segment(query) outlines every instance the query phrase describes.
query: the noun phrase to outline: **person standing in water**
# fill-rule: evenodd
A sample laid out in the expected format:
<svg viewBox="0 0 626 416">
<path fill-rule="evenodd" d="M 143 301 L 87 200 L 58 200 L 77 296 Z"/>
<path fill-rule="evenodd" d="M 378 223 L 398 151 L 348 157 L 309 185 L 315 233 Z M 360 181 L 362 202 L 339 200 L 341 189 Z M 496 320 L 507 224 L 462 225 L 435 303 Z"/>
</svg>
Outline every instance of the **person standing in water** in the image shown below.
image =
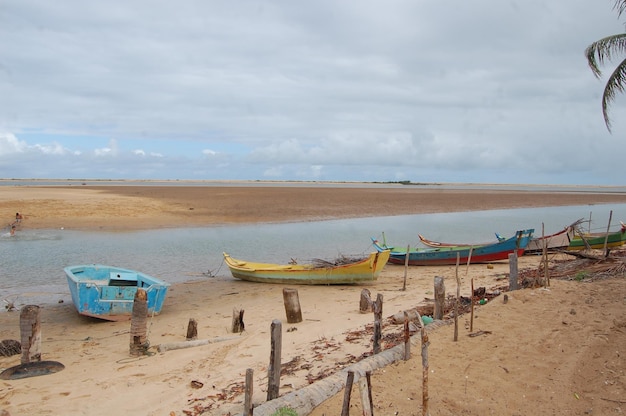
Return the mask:
<svg viewBox="0 0 626 416">
<path fill-rule="evenodd" d="M 17 211 L 15 218 L 15 224 L 20 224 L 23 218 L 22 214 L 21 214 L 18 212 Z"/>
</svg>

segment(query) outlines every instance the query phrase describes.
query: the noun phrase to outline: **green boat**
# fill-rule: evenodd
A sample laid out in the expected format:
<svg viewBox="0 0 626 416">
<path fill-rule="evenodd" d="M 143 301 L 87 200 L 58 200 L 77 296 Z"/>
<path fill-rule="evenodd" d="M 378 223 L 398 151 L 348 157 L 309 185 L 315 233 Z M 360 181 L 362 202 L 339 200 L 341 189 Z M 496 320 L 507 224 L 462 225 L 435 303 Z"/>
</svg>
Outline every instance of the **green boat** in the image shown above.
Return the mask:
<svg viewBox="0 0 626 416">
<path fill-rule="evenodd" d="M 571 240 L 567 250 L 601 249 L 604 249 L 606 241 L 606 247 L 609 248 L 618 247 L 626 243 L 626 226 L 622 225 L 621 229 L 616 232 L 597 234 L 586 234 L 578 235 Z"/>
</svg>

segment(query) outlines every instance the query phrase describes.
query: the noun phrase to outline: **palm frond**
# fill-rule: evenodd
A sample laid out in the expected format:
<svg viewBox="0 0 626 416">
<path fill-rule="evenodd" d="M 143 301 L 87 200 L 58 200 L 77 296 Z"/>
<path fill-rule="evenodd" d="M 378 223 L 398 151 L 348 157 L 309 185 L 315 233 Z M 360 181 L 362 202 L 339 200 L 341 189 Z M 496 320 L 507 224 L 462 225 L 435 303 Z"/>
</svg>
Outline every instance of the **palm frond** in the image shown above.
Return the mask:
<svg viewBox="0 0 626 416">
<path fill-rule="evenodd" d="M 615 99 L 617 92 L 623 93 L 626 87 L 626 59 L 624 59 L 612 73 L 608 80 L 604 90 L 602 102 L 602 107 L 605 123 L 610 133 L 611 130 L 611 122 L 608 113 L 610 105 Z"/>
<path fill-rule="evenodd" d="M 618 11 L 618 16 L 621 16 L 626 10 L 626 0 L 616 0 L 613 8 Z"/>
<path fill-rule="evenodd" d="M 609 36 L 594 42 L 586 48 L 585 53 L 589 66 L 596 77 L 599 78 L 602 74 L 600 67 L 602 65 L 607 61 L 611 61 L 614 55 L 626 55 L 626 34 L 615 35 Z M 624 0 L 624 7 L 626 7 L 626 0 Z"/>
</svg>

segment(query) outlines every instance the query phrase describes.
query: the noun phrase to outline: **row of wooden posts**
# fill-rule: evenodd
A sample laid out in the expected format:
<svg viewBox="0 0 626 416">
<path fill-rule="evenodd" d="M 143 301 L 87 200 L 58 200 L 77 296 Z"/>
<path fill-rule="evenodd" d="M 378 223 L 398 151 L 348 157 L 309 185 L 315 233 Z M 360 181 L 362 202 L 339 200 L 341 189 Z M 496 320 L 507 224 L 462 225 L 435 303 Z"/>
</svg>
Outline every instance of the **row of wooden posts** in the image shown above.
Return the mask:
<svg viewBox="0 0 626 416">
<path fill-rule="evenodd" d="M 21 309 L 20 321 L 22 364 L 41 360 L 41 331 L 39 307 L 35 305 L 27 305 Z M 138 289 L 134 302 L 131 320 L 130 341 L 130 356 L 146 355 L 149 346 L 147 325 L 148 313 L 146 291 Z M 275 399 L 279 396 L 282 339 L 282 324 L 280 320 L 273 320 L 271 324 L 271 344 L 270 363 L 268 369 L 268 378 L 267 401 Z M 369 291 L 363 290 L 359 306 L 362 313 L 370 309 L 374 314 L 373 353 L 377 354 L 381 352 L 383 296 L 378 294 L 375 302 L 369 299 Z M 423 373 L 423 415 L 428 415 L 428 336 L 421 315 L 417 313 L 420 326 Z M 288 324 L 302 322 L 302 315 L 297 289 L 283 288 L 283 296 Z M 437 275 L 434 279 L 435 298 L 433 319 L 442 319 L 445 301 L 445 290 L 443 278 Z M 252 393 L 253 389 L 253 370 L 247 368 L 245 386 L 244 415 L 249 416 L 253 415 Z M 516 290 L 518 286 L 517 255 L 512 253 L 509 257 L 510 273 L 509 290 Z M 404 311 L 404 360 L 410 359 L 410 341 L 408 313 Z M 362 395 L 363 415 L 374 415 L 371 403 L 371 387 L 368 374 L 366 389 L 369 393 Z M 454 341 L 458 341 L 458 307 L 460 296 L 460 280 L 458 274 L 458 258 L 456 278 L 457 286 L 454 319 Z M 243 310 L 234 310 L 232 332 L 240 332 L 244 331 Z M 354 374 L 349 372 L 346 387 L 342 416 L 347 416 L 351 384 Z M 197 325 L 194 319 L 190 319 L 187 334 L 188 342 L 195 339 L 197 335 Z M 474 291 L 472 280 L 470 331 L 473 330 Z M 158 349 L 162 351 L 175 348 L 171 346 Z M 405 282 L 403 290 L 407 287 Z"/>
<path fill-rule="evenodd" d="M 268 369 L 268 378 L 267 401 L 279 398 L 282 339 L 282 323 L 278 320 L 273 320 L 271 326 L 271 342 L 270 363 Z M 359 307 L 361 312 L 372 311 L 374 315 L 373 340 L 373 351 L 376 355 L 381 352 L 383 295 L 378 293 L 375 301 L 371 301 L 368 290 L 364 289 L 361 293 L 361 297 Z M 422 362 L 422 415 L 429 415 L 428 376 L 429 371 L 428 354 L 429 340 L 425 325 L 418 311 L 416 315 L 420 323 L 420 339 Z M 283 295 L 288 323 L 297 323 L 303 321 L 297 291 L 293 289 L 283 289 Z M 362 415 L 367 416 L 373 416 L 373 403 L 371 391 L 371 375 L 368 370 L 364 377 L 359 377 L 359 386 L 362 408 Z M 443 277 L 437 275 L 434 279 L 434 290 L 435 294 L 433 318 L 437 320 L 443 319 L 445 304 L 445 287 Z M 253 369 L 247 369 L 245 384 L 244 416 L 251 416 L 255 413 L 252 401 L 253 389 Z M 348 371 L 341 416 L 349 416 L 350 399 L 354 377 L 354 371 Z M 509 256 L 510 273 L 509 284 L 509 290 L 518 290 L 518 271 L 517 254 L 512 252 Z M 404 310 L 404 323 L 403 332 L 404 350 L 403 359 L 407 361 L 410 357 L 410 334 L 408 312 Z M 460 301 L 460 280 L 458 274 L 458 257 L 457 257 L 456 280 L 457 284 L 456 299 L 454 313 L 454 342 L 458 341 L 458 308 Z M 470 332 L 473 331 L 473 313 L 475 302 L 473 279 L 471 285 L 471 305 Z M 406 289 L 406 278 L 402 290 Z"/>
</svg>

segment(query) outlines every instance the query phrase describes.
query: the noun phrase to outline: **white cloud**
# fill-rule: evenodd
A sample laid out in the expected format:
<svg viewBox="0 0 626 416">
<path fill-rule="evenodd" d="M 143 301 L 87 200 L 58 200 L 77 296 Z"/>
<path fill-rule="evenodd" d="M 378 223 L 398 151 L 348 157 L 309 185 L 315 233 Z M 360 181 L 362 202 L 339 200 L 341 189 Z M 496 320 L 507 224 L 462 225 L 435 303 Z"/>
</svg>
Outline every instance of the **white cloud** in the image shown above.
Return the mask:
<svg viewBox="0 0 626 416">
<path fill-rule="evenodd" d="M 603 82 L 594 78 L 582 54 L 588 43 L 624 29 L 611 5 L 578 0 L 506 2 L 491 0 L 435 2 L 396 0 L 383 4 L 372 0 L 335 2 L 325 0 L 309 3 L 173 3 L 113 0 L 105 5 L 74 0 L 52 5 L 42 0 L 7 0 L 0 11 L 0 38 L 4 39 L 0 61 L 0 97 L 12 97 L 0 101 L 0 129 L 10 133 L 0 134 L 0 174 L 20 172 L 20 166 L 37 166 L 42 173 L 53 177 L 109 175 L 252 179 L 402 180 L 429 177 L 436 181 L 484 179 L 515 182 L 527 174 L 540 181 L 620 182 L 606 167 L 620 165 L 619 153 L 605 150 L 617 146 L 626 129 L 619 116 L 625 109 L 626 97 L 619 97 L 613 108 L 614 134 L 610 136 L 603 124 L 600 105 Z M 596 163 L 580 166 L 572 173 L 570 162 L 582 153 Z M 115 137 L 104 146 L 101 137 Z"/>
<path fill-rule="evenodd" d="M 10 155 L 16 153 L 23 152 L 27 149 L 27 145 L 24 141 L 20 141 L 16 138 L 14 134 L 8 133 L 0 133 L 0 155 Z"/>
</svg>

